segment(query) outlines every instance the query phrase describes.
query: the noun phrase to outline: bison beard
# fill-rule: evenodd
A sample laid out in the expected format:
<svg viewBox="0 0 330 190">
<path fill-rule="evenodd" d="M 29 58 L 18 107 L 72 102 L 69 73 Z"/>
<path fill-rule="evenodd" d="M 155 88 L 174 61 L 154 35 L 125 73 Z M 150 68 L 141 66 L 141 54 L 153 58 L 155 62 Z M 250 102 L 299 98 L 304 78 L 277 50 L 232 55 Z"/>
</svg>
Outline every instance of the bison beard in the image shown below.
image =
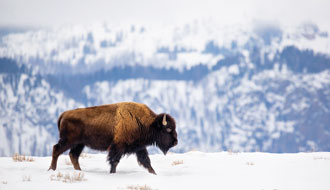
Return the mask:
<svg viewBox="0 0 330 190">
<path fill-rule="evenodd" d="M 121 103 L 72 110 L 62 113 L 58 120 L 59 138 L 59 142 L 53 148 L 52 161 L 49 169 L 56 170 L 57 160 L 60 155 L 65 151 L 70 149 L 69 155 L 75 170 L 81 170 L 78 160 L 80 155 L 85 146 L 98 150 L 104 151 L 108 150 L 108 160 L 111 166 L 110 173 L 115 173 L 117 165 L 122 157 L 127 154 L 136 154 L 138 163 L 147 169 L 151 173 L 156 174 L 151 164 L 146 147 L 150 145 L 157 145 L 165 155 L 170 148 L 177 144 L 177 137 L 175 121 L 169 114 L 156 114 L 151 110 L 146 105 L 132 102 L 125 102 Z"/>
</svg>

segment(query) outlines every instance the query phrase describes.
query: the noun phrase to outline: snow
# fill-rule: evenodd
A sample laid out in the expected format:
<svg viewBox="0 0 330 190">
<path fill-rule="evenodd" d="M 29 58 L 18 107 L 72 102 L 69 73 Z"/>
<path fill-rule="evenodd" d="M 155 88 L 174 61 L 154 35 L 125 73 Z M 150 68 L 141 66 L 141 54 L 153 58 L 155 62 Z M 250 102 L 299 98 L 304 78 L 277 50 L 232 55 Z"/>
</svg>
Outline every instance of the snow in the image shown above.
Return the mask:
<svg viewBox="0 0 330 190">
<path fill-rule="evenodd" d="M 330 152 L 322 152 L 287 154 L 255 153 L 239 153 L 229 152 L 207 153 L 192 151 L 187 153 L 179 154 L 170 153 L 166 156 L 156 154 L 150 156 L 151 162 L 158 175 L 154 175 L 150 174 L 143 168 L 138 165 L 135 156 L 124 157 L 118 165 L 116 174 L 110 174 L 105 154 L 83 154 L 80 160 L 84 180 L 72 182 L 63 182 L 63 177 L 56 180 L 59 173 L 63 175 L 77 175 L 81 172 L 74 170 L 67 155 L 60 156 L 58 163 L 58 167 L 56 171 L 47 171 L 51 161 L 51 157 L 33 157 L 34 161 L 30 162 L 14 162 L 11 157 L 0 157 L 0 190 L 13 189 L 42 189 L 47 188 L 48 190 L 57 189 L 105 189 L 148 189 L 244 189 L 248 190 L 263 189 L 293 190 L 291 189 L 308 190 L 312 189 L 325 190 L 330 189 L 330 182 L 328 178 L 330 175 Z"/>
</svg>

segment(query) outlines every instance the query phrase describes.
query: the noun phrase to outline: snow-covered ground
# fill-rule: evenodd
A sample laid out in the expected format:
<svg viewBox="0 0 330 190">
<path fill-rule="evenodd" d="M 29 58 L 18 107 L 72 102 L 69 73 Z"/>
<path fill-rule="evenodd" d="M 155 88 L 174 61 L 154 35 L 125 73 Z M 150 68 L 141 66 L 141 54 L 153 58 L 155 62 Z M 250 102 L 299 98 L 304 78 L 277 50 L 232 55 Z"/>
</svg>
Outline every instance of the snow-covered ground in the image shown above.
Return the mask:
<svg viewBox="0 0 330 190">
<path fill-rule="evenodd" d="M 320 190 L 326 190 L 330 189 L 330 152 L 324 152 L 287 154 L 253 153 L 235 153 L 231 152 L 207 153 L 194 151 L 182 154 L 178 154 L 170 153 L 166 156 L 156 154 L 150 156 L 152 164 L 158 175 L 154 175 L 150 174 L 144 169 L 137 164 L 135 156 L 124 157 L 118 166 L 116 174 L 109 174 L 109 166 L 106 162 L 106 154 L 85 154 L 80 159 L 82 169 L 81 173 L 74 170 L 67 155 L 63 155 L 59 158 L 57 171 L 47 171 L 51 161 L 51 157 L 33 157 L 34 161 L 30 162 L 15 162 L 12 157 L 0 157 L 0 190 L 11 189 L 54 189 L 58 190 L 71 189 L 134 189 L 140 190 L 157 189 L 222 189 L 281 190 L 309 190 L 313 189 Z M 75 175 L 78 181 L 70 181 Z"/>
</svg>

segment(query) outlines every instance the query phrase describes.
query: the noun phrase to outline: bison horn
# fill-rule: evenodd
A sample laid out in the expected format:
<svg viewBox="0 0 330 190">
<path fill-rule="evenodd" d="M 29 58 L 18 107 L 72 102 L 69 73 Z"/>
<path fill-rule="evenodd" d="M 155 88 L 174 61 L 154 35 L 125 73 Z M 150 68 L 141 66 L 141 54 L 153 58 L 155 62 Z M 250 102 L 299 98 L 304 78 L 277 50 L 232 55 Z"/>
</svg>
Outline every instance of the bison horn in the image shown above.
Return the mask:
<svg viewBox="0 0 330 190">
<path fill-rule="evenodd" d="M 165 127 L 167 125 L 166 116 L 166 114 L 164 114 L 162 123 Z"/>
</svg>

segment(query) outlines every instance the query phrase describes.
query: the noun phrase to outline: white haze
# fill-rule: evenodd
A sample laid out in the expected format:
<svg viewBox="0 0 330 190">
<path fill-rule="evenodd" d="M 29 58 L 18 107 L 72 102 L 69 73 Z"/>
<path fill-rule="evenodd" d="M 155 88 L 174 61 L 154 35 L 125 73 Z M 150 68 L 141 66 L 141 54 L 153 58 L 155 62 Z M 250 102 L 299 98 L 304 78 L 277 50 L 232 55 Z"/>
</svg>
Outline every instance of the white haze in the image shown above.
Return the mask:
<svg viewBox="0 0 330 190">
<path fill-rule="evenodd" d="M 86 25 L 97 22 L 105 22 L 115 25 L 122 24 L 163 25 L 161 24 L 184 23 L 196 19 L 215 19 L 222 23 L 232 24 L 243 22 L 247 19 L 254 20 L 264 20 L 268 22 L 277 22 L 286 25 L 291 23 L 314 22 L 317 24 L 327 25 L 330 17 L 330 11 L 327 10 L 330 6 L 330 1 L 324 0 L 294 0 L 290 1 L 282 0 L 234 0 L 230 1 L 220 0 L 197 0 L 193 1 L 185 0 L 180 1 L 172 0 L 163 1 L 159 0 L 141 0 L 137 1 L 123 0 L 119 1 L 111 0 L 73 0 L 69 1 L 65 0 L 0 0 L 0 26 L 20 27 L 25 26 L 33 27 L 46 26 L 57 26 L 65 24 L 82 24 Z"/>
</svg>

